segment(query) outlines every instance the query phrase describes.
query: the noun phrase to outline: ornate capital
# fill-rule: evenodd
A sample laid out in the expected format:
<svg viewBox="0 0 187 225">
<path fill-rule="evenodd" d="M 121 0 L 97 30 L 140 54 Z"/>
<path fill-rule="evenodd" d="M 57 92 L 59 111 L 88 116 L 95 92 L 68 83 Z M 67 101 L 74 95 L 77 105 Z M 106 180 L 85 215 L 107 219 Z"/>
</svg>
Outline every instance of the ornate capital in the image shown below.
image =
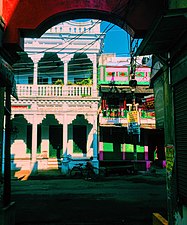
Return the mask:
<svg viewBox="0 0 187 225">
<path fill-rule="evenodd" d="M 38 115 L 34 115 L 28 114 L 30 115 L 25 114 L 27 115 L 24 115 L 24 117 L 27 121 L 28 123 L 33 124 L 35 122 L 37 124 L 43 123 L 42 122 L 42 120 L 47 116 L 45 115 L 40 115 L 42 114 Z"/>
<path fill-rule="evenodd" d="M 40 54 L 33 55 L 29 55 L 29 56 L 32 60 L 34 64 L 35 62 L 35 64 L 39 62 L 39 61 L 44 55 L 44 53 L 40 53 Z"/>
<path fill-rule="evenodd" d="M 71 59 L 73 56 L 69 54 L 63 54 L 57 53 L 58 57 L 65 63 L 65 62 L 68 63 Z"/>
</svg>

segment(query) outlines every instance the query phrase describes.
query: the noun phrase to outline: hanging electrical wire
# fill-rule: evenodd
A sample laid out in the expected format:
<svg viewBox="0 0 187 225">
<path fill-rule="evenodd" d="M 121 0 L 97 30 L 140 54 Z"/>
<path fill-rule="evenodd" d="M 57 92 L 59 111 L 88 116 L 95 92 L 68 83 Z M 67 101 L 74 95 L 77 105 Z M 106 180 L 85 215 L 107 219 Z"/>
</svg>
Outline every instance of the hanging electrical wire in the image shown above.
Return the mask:
<svg viewBox="0 0 187 225">
<path fill-rule="evenodd" d="M 67 41 L 64 42 L 68 44 L 68 45 L 67 45 L 59 51 L 62 51 L 64 49 L 70 44 L 75 40 L 78 39 L 84 34 L 88 31 L 93 28 L 99 23 L 100 23 L 100 20 L 97 20 L 93 25 L 88 28 L 87 28 L 80 33 L 78 34 L 74 37 Z M 30 53 L 30 55 L 35 55 L 47 52 L 50 50 L 54 49 L 59 46 L 63 44 L 61 43 L 58 44 L 52 47 L 46 48 L 45 50 L 35 53 L 37 52 L 33 53 Z M 59 38 L 62 39 L 62 38 L 63 37 Z"/>
<path fill-rule="evenodd" d="M 106 28 L 104 30 L 94 41 L 89 43 L 80 49 L 77 50 L 70 54 L 76 54 L 74 53 L 80 52 L 78 56 L 76 57 L 79 57 L 86 52 L 86 50 L 90 49 L 92 45 L 93 46 L 96 42 L 97 41 L 98 41 L 102 35 L 110 31 L 115 25 L 110 26 L 112 25 L 110 24 L 112 23 L 108 24 Z M 63 65 L 58 65 L 58 66 L 54 68 L 55 67 L 50 68 L 49 71 L 56 69 L 57 67 L 61 67 Z M 31 63 L 27 64 L 26 65 L 27 68 L 29 64 L 34 65 Z M 66 57 L 67 56 L 63 56 L 61 59 L 61 60 Z M 31 70 L 33 68 L 32 66 Z M 62 48 L 61 51 L 63 50 Z M 59 50 L 58 53 L 60 52 Z M 81 51 L 82 50 L 84 51 Z"/>
</svg>

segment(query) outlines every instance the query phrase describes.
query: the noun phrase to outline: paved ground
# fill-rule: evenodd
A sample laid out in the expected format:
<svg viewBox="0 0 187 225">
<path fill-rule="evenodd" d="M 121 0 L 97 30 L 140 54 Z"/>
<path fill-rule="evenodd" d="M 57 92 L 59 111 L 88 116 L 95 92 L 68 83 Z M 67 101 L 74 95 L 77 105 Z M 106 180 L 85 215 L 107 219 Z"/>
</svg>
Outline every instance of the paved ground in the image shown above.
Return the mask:
<svg viewBox="0 0 187 225">
<path fill-rule="evenodd" d="M 155 174 L 148 173 L 135 175 L 112 176 L 96 181 L 86 181 L 82 179 L 64 179 L 57 174 L 53 173 L 49 174 L 41 174 L 33 179 L 22 181 L 14 179 L 12 181 L 12 200 L 16 202 L 16 225 L 82 225 L 86 224 L 93 225 L 152 225 L 152 213 L 157 212 L 167 218 L 165 174 L 163 169 Z"/>
</svg>

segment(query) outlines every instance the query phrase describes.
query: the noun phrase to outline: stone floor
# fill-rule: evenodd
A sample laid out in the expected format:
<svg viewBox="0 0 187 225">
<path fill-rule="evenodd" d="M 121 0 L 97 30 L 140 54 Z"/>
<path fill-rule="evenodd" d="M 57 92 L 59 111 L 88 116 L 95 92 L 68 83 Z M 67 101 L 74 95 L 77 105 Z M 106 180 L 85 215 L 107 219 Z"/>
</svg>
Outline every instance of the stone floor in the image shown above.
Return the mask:
<svg viewBox="0 0 187 225">
<path fill-rule="evenodd" d="M 159 213 L 167 219 L 166 179 L 164 169 L 159 169 L 153 172 L 142 172 L 142 173 L 119 176 L 118 174 L 111 174 L 111 176 L 105 177 L 101 180 L 94 181 L 92 180 L 87 181 L 83 179 L 74 179 L 64 178 L 59 171 L 41 171 L 37 174 L 30 176 L 28 175 L 27 179 L 20 178 L 18 179 L 14 177 L 12 180 L 12 200 L 16 202 L 16 225 L 78 225 L 82 224 L 95 225 L 151 225 L 153 212 Z"/>
</svg>

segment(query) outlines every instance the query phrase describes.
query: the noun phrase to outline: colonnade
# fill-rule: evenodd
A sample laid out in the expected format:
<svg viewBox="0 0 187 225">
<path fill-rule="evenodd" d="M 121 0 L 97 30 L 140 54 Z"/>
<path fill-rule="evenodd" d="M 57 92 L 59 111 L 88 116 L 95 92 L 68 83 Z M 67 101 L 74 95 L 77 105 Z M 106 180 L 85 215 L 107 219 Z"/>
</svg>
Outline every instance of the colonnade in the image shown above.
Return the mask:
<svg viewBox="0 0 187 225">
<path fill-rule="evenodd" d="M 77 116 L 76 112 L 73 114 L 68 113 L 65 108 L 68 108 L 68 105 L 64 106 L 62 113 L 58 111 L 58 112 L 53 114 L 59 125 L 63 125 L 62 132 L 63 136 L 62 138 L 63 148 L 62 157 L 63 155 L 62 166 L 62 173 L 67 173 L 63 166 L 66 161 L 69 154 L 73 156 L 73 129 L 74 119 L 75 121 Z M 36 102 L 32 104 L 31 111 L 29 114 L 25 114 L 24 117 L 29 124 L 32 124 L 32 144 L 31 161 L 30 169 L 33 173 L 38 170 L 37 151 L 37 128 L 38 124 L 42 124 L 42 123 L 46 118 L 47 112 L 42 114 L 38 109 L 37 103 Z M 87 131 L 87 139 L 90 139 L 87 144 L 87 153 L 84 157 L 83 153 L 79 156 L 83 159 L 93 157 L 93 162 L 95 166 L 98 166 L 98 150 L 97 117 L 97 113 L 90 115 L 86 114 L 81 114 L 84 116 L 84 120 L 87 121 L 85 124 L 91 124 L 91 130 L 88 135 Z M 45 126 L 46 129 L 42 128 L 41 139 L 41 148 L 43 154 L 45 152 L 46 157 L 49 158 L 49 126 L 47 130 Z M 47 133 L 48 130 L 48 135 Z"/>
<path fill-rule="evenodd" d="M 32 60 L 34 64 L 33 79 L 33 84 L 34 86 L 33 91 L 33 95 L 36 95 L 37 93 L 38 68 L 38 63 L 40 60 L 44 55 L 44 53 L 39 53 L 41 54 L 32 55 L 28 55 Z M 95 97 L 97 96 L 97 55 L 95 54 L 87 54 L 88 58 L 92 61 L 93 67 L 93 82 L 92 87 L 93 85 L 93 91 L 92 96 Z M 73 55 L 69 54 L 63 54 L 57 53 L 58 56 L 64 64 L 64 85 L 66 86 L 68 83 L 68 64 L 71 59 L 72 59 Z"/>
</svg>

